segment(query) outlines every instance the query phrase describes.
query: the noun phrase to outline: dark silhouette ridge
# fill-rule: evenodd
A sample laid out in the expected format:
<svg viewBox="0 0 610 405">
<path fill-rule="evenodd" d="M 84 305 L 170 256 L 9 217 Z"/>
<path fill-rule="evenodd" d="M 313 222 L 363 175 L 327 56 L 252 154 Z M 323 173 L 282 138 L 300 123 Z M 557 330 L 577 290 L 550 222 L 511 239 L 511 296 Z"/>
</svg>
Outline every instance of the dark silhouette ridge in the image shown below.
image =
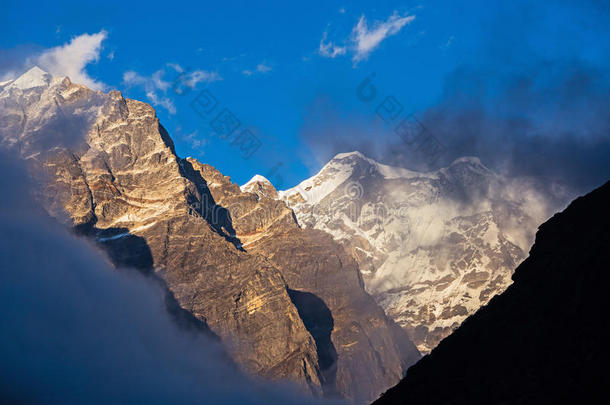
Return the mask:
<svg viewBox="0 0 610 405">
<path fill-rule="evenodd" d="M 610 359 L 610 330 L 608 324 L 610 273 L 610 181 L 594 191 L 573 201 L 567 209 L 554 216 L 540 227 L 529 256 L 516 270 L 513 276 L 514 283 L 502 294 L 493 298 L 490 303 L 465 321 L 454 333 L 442 341 L 431 353 L 409 369 L 405 379 L 384 394 L 375 404 L 528 404 L 565 403 L 607 403 L 610 399 L 610 379 L 607 370 Z"/>
<path fill-rule="evenodd" d="M 330 310 L 323 300 L 312 293 L 288 289 L 287 291 L 292 302 L 295 306 L 306 328 L 315 340 L 319 362 L 320 371 L 324 382 L 323 386 L 324 396 L 331 398 L 340 398 L 341 396 L 336 386 L 337 362 L 338 355 L 334 346 L 331 340 L 331 334 L 334 327 L 334 320 Z"/>
</svg>

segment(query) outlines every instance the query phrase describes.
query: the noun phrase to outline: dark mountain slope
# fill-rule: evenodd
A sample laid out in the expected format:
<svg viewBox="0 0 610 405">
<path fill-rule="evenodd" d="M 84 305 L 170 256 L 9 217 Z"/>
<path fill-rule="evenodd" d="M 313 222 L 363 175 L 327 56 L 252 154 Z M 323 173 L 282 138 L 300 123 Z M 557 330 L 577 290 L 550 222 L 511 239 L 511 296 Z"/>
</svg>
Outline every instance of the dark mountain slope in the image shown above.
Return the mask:
<svg viewBox="0 0 610 405">
<path fill-rule="evenodd" d="M 598 189 L 574 201 L 564 212 L 557 214 L 540 227 L 529 256 L 515 271 L 513 285 L 468 319 L 430 354 L 409 369 L 406 378 L 383 395 L 375 404 L 393 404 L 397 403 L 426 404 L 608 403 L 610 387 L 608 375 L 610 332 L 608 325 L 610 266 L 610 181 Z"/>
</svg>

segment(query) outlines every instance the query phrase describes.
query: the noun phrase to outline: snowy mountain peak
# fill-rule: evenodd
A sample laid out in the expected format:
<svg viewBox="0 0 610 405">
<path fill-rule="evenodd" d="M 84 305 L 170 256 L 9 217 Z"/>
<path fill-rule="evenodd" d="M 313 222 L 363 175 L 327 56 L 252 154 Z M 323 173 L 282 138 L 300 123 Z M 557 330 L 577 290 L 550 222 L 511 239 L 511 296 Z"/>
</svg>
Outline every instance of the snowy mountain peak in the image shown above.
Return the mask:
<svg viewBox="0 0 610 405">
<path fill-rule="evenodd" d="M 376 165 L 379 163 L 374 160 L 366 156 L 362 153 L 358 151 L 354 151 L 352 152 L 340 153 L 336 155 L 330 160 L 326 166 L 331 166 L 335 164 L 339 164 L 343 165 L 347 163 L 352 165 L 362 163 L 368 163 L 372 165 Z"/>
<path fill-rule="evenodd" d="M 483 165 L 480 160 L 479 158 L 471 156 L 465 156 L 457 159 L 453 161 L 452 165 L 453 165 L 461 163 L 469 163 L 475 165 Z"/>
<path fill-rule="evenodd" d="M 404 327 L 423 353 L 427 353 L 466 318 L 509 284 L 512 270 L 525 254 L 531 243 L 537 225 L 542 219 L 529 209 L 537 198 L 536 190 L 495 173 L 486 167 L 475 157 L 461 157 L 446 167 L 430 172 L 419 172 L 382 164 L 356 151 L 337 155 L 315 175 L 279 195 L 293 210 L 300 226 L 326 231 L 346 246 L 358 262 L 366 288 L 394 320 Z"/>
<path fill-rule="evenodd" d="M 340 153 L 334 156 L 332 160 L 336 160 L 343 159 L 349 157 L 358 157 L 363 159 L 367 159 L 361 152 L 357 151 L 354 151 L 350 152 Z"/>
<path fill-rule="evenodd" d="M 268 179 L 261 175 L 256 174 L 246 183 L 240 187 L 242 191 L 250 185 L 257 182 L 262 183 L 267 183 L 271 185 L 273 184 L 268 180 Z"/>
<path fill-rule="evenodd" d="M 240 187 L 241 191 L 256 194 L 259 198 L 266 197 L 274 199 L 278 199 L 278 194 L 276 190 L 272 184 L 268 179 L 261 175 L 257 175 L 253 176 L 249 181 Z"/>
<path fill-rule="evenodd" d="M 17 88 L 23 90 L 40 87 L 45 87 L 49 85 L 52 79 L 51 75 L 37 66 L 34 66 L 11 83 L 9 87 L 13 88 Z"/>
</svg>

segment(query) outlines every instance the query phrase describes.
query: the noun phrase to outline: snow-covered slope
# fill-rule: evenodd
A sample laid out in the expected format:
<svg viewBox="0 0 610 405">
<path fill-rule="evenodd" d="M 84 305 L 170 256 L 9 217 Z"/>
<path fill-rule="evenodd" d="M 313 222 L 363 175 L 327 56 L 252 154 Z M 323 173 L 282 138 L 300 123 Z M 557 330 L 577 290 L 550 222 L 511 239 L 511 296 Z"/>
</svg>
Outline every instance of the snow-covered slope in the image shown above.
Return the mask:
<svg viewBox="0 0 610 405">
<path fill-rule="evenodd" d="M 338 154 L 317 174 L 293 188 L 279 193 L 280 197 L 292 207 L 301 226 L 324 230 L 343 243 L 358 260 L 366 287 L 391 317 L 407 330 L 422 352 L 427 353 L 444 337 L 494 295 L 503 291 L 511 281 L 511 272 L 527 254 L 537 226 L 547 215 L 542 197 L 526 183 L 504 178 L 486 168 L 476 157 L 460 158 L 447 167 L 433 172 L 421 173 L 381 164 L 357 152 Z"/>
<path fill-rule="evenodd" d="M 81 85 L 74 84 L 66 77 L 55 77 L 35 66 L 14 80 L 5 82 L 0 85 L 0 114 L 3 118 L 0 122 L 0 147 L 8 148 L 13 147 L 18 148 L 17 153 L 24 157 L 31 157 L 60 145 L 73 147 L 82 142 L 94 123 L 98 118 L 103 107 L 116 92 L 112 92 L 108 95 L 92 91 Z"/>
<path fill-rule="evenodd" d="M 268 179 L 261 175 L 255 175 L 246 183 L 240 187 L 242 192 L 248 192 L 253 193 L 260 197 L 267 197 L 271 198 L 276 199 L 278 198 L 278 194 L 271 182 Z"/>
<path fill-rule="evenodd" d="M 44 71 L 35 65 L 34 67 L 29 70 L 11 83 L 9 87 L 17 88 L 23 90 L 40 87 L 45 87 L 50 84 L 52 78 L 50 74 Z"/>
</svg>

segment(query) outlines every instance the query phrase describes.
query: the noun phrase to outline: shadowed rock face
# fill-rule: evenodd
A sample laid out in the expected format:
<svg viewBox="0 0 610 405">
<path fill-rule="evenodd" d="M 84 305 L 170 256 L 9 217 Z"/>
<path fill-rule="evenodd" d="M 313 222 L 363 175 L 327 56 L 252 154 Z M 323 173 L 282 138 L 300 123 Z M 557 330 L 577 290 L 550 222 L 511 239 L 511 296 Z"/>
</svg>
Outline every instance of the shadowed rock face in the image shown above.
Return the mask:
<svg viewBox="0 0 610 405">
<path fill-rule="evenodd" d="M 176 157 L 171 139 L 147 104 L 123 98 L 119 92 L 95 92 L 64 79 L 49 79 L 44 86 L 25 89 L 5 87 L 0 91 L 0 143 L 28 160 L 39 185 L 35 193 L 50 213 L 81 233 L 95 238 L 116 264 L 133 267 L 163 280 L 174 303 L 173 312 L 187 311 L 220 338 L 237 364 L 248 372 L 274 379 L 292 379 L 310 393 L 336 395 L 362 402 L 373 398 L 400 379 L 419 355 L 399 328 L 393 323 L 364 291 L 356 263 L 326 233 L 299 229 L 291 210 L 283 202 L 243 191 L 212 167 Z M 63 129 L 77 132 L 66 139 Z"/>
<path fill-rule="evenodd" d="M 322 374 L 326 383 L 325 390 L 330 396 L 334 393 L 361 402 L 378 396 L 378 390 L 392 380 L 399 379 L 406 368 L 419 358 L 419 354 L 405 332 L 385 316 L 383 311 L 366 292 L 356 262 L 332 236 L 319 230 L 300 229 L 292 212 L 284 203 L 275 198 L 276 193 L 270 184 L 250 184 L 250 192 L 243 192 L 225 176 L 212 167 L 189 158 L 192 167 L 205 179 L 215 203 L 228 208 L 236 237 L 241 241 L 241 247 L 250 254 L 258 254 L 267 258 L 279 268 L 292 291 L 291 295 L 308 329 L 316 339 Z M 330 361 L 335 355 L 336 351 L 336 364 Z"/>
<path fill-rule="evenodd" d="M 607 326 L 608 302 L 607 291 L 610 279 L 610 182 L 573 202 L 567 209 L 553 217 L 540 227 L 529 256 L 516 270 L 513 276 L 514 283 L 502 294 L 492 299 L 488 305 L 466 320 L 459 329 L 440 343 L 434 351 L 409 369 L 406 378 L 379 399 L 375 404 L 424 404 L 605 403 L 610 396 L 607 368 L 610 360 L 610 330 Z"/>
</svg>

